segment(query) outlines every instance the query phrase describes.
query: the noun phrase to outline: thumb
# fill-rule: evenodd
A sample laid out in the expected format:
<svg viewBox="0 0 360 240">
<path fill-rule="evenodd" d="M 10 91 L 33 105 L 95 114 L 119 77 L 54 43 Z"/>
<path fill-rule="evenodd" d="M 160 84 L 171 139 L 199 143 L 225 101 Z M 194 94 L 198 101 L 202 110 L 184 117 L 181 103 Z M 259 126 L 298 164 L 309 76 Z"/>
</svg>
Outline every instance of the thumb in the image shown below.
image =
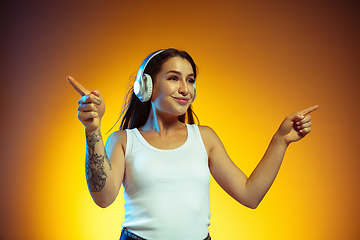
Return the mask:
<svg viewBox="0 0 360 240">
<path fill-rule="evenodd" d="M 82 96 L 88 95 L 91 92 L 85 88 L 73 78 L 70 76 L 68 76 L 66 77 L 69 82 L 76 91 Z"/>
<path fill-rule="evenodd" d="M 98 97 L 100 97 L 100 94 L 98 90 L 93 90 L 92 89 L 91 94 L 93 94 Z"/>
</svg>

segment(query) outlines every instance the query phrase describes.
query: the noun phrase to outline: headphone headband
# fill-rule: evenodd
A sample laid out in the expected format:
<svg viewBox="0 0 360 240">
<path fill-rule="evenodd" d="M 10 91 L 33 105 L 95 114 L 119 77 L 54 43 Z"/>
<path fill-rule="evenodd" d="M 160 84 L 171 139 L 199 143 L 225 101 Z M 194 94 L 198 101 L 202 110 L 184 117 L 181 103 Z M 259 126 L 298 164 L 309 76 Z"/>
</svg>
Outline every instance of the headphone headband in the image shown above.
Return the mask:
<svg viewBox="0 0 360 240">
<path fill-rule="evenodd" d="M 140 81 L 143 76 L 144 72 L 145 69 L 150 60 L 157 55 L 166 50 L 158 50 L 160 51 L 156 51 L 147 56 L 144 60 L 139 68 L 138 72 L 136 76 L 136 80 L 134 81 Z"/>
</svg>

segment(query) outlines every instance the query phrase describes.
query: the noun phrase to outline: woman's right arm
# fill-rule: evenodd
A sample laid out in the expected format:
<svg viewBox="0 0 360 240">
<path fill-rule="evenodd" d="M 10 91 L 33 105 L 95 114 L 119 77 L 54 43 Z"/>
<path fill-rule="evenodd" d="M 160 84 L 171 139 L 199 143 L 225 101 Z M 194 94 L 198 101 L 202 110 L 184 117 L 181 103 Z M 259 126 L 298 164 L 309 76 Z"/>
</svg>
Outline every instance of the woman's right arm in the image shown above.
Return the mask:
<svg viewBox="0 0 360 240">
<path fill-rule="evenodd" d="M 91 92 L 86 89 L 71 77 L 67 77 L 68 80 L 77 92 L 82 96 L 78 103 L 79 103 L 78 112 L 78 117 L 85 127 L 86 143 L 86 152 L 85 167 L 87 184 L 91 195 L 95 203 L 99 206 L 104 208 L 110 205 L 115 200 L 120 188 L 123 179 L 125 164 L 124 156 L 126 143 L 126 131 L 118 131 L 111 134 L 105 147 L 101 132 L 101 119 L 105 112 L 105 108 L 103 98 L 97 90 Z"/>
</svg>

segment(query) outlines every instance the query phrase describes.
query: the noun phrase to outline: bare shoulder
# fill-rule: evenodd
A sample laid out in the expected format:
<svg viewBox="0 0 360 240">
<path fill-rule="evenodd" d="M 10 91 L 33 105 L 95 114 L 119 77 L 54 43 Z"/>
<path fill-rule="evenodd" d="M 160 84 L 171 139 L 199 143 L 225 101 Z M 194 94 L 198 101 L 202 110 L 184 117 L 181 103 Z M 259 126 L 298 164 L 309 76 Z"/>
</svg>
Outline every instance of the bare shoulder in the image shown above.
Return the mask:
<svg viewBox="0 0 360 240">
<path fill-rule="evenodd" d="M 108 138 L 106 142 L 107 149 L 108 148 L 113 148 L 113 147 L 121 145 L 124 151 L 125 151 L 126 147 L 126 142 L 127 138 L 126 135 L 126 131 L 124 130 L 120 130 L 112 133 Z"/>
<path fill-rule="evenodd" d="M 200 125 L 198 126 L 202 137 L 206 139 L 207 138 L 217 138 L 217 134 L 215 132 L 211 127 L 204 125 Z"/>
<path fill-rule="evenodd" d="M 211 127 L 203 125 L 199 125 L 199 129 L 205 146 L 208 152 L 209 152 L 221 142 L 218 136 L 214 130 Z"/>
</svg>

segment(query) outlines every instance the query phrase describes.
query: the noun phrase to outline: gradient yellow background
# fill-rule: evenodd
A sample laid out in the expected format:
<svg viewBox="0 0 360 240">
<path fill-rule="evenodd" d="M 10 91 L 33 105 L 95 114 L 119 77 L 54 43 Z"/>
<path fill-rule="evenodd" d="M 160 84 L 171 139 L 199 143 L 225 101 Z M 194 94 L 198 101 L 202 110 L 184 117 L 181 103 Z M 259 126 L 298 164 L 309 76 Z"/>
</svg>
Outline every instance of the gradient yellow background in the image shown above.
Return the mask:
<svg viewBox="0 0 360 240">
<path fill-rule="evenodd" d="M 99 89 L 105 98 L 107 110 L 103 122 L 103 132 L 107 132 L 117 120 L 130 79 L 148 53 L 161 48 L 174 47 L 188 51 L 194 58 L 200 71 L 197 83 L 198 96 L 193 106 L 202 124 L 211 126 L 220 136 L 233 160 L 248 176 L 256 166 L 273 134 L 285 116 L 317 103 L 321 108 L 312 114 L 314 124 L 312 133 L 301 141 L 290 146 L 277 179 L 257 210 L 250 210 L 235 202 L 212 180 L 210 189 L 211 217 L 210 234 L 214 240 L 244 239 L 360 239 L 359 220 L 359 133 L 359 68 L 360 58 L 359 9 L 356 1 L 291 1 L 144 1 L 133 1 L 12 1 L 2 2 L 1 73 L 1 162 L 0 239 L 55 240 L 110 240 L 119 238 L 124 214 L 122 193 L 108 209 L 101 209 L 94 204 L 87 190 L 84 171 L 85 142 L 83 128 L 76 115 L 78 95 L 66 81 L 65 76 L 71 75 L 89 89 Z"/>
</svg>

